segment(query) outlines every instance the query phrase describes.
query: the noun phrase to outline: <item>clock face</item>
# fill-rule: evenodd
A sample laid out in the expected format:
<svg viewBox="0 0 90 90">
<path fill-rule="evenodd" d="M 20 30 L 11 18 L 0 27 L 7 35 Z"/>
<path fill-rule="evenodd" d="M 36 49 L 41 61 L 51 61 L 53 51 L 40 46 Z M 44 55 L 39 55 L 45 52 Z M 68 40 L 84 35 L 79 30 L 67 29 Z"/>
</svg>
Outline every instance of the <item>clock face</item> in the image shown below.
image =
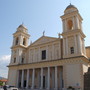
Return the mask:
<svg viewBox="0 0 90 90">
<path fill-rule="evenodd" d="M 68 20 L 67 24 L 68 26 L 68 30 L 72 30 L 73 28 L 73 24 L 72 20 Z"/>
</svg>

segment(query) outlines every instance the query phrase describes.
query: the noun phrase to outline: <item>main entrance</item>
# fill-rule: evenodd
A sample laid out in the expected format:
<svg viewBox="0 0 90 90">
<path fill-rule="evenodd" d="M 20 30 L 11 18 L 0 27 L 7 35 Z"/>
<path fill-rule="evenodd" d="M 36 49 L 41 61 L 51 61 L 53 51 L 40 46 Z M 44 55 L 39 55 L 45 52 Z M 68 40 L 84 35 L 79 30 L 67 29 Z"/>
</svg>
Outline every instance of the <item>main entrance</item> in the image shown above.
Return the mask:
<svg viewBox="0 0 90 90">
<path fill-rule="evenodd" d="M 63 84 L 64 86 L 63 82 L 64 84 L 63 79 L 63 67 L 59 66 L 55 67 L 57 66 L 53 67 L 52 67 L 40 69 L 33 69 L 33 71 L 30 69 L 28 74 L 28 69 L 26 74 L 26 70 L 21 71 L 20 69 L 18 79 L 19 83 L 18 81 L 18 87 L 21 88 L 29 88 L 33 90 L 34 89 L 42 89 L 40 90 L 45 89 L 49 89 L 47 90 L 53 89 L 51 90 L 55 89 L 53 88 L 58 89 L 56 88 L 61 89 L 64 87 Z M 27 77 L 28 76 L 30 77 Z"/>
</svg>

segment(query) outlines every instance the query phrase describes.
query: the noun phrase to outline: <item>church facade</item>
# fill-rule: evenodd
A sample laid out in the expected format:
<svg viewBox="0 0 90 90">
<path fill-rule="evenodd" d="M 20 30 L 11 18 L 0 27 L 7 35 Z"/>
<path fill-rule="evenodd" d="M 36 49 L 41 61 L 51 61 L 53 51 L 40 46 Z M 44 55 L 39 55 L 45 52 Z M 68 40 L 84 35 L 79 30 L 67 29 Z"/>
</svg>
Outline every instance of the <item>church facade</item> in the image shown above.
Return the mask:
<svg viewBox="0 0 90 90">
<path fill-rule="evenodd" d="M 63 27 L 62 35 L 61 33 L 58 38 L 50 37 L 44 35 L 34 42 L 29 45 L 28 44 L 29 38 L 30 36 L 27 29 L 23 24 L 18 27 L 16 32 L 13 35 L 13 44 L 11 48 L 11 52 L 12 52 L 11 56 L 11 60 L 9 65 L 8 66 L 9 69 L 8 74 L 8 85 L 12 85 L 21 88 L 25 88 L 31 90 L 55 90 L 60 90 L 65 89 L 71 86 L 71 87 L 75 88 L 78 87 L 82 89 L 80 90 L 84 90 L 84 80 L 83 76 L 85 72 L 87 72 L 89 65 L 89 60 L 88 58 L 90 57 L 89 52 L 90 52 L 90 48 L 85 48 L 84 40 L 85 36 L 82 29 L 82 20 L 83 20 L 80 14 L 79 13 L 78 9 L 74 6 L 70 4 L 65 10 L 64 13 L 65 14 L 61 16 Z M 61 34 L 62 38 L 60 36 Z"/>
</svg>

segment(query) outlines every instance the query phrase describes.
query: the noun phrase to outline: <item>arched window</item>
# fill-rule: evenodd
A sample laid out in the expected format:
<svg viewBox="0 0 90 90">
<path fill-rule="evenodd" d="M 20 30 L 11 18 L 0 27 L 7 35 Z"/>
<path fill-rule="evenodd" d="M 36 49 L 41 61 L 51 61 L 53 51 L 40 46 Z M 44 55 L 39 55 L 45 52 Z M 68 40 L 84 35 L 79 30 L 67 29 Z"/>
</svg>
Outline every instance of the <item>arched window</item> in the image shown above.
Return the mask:
<svg viewBox="0 0 90 90">
<path fill-rule="evenodd" d="M 17 36 L 16 41 L 16 45 L 18 45 L 19 40 Z"/>
<path fill-rule="evenodd" d="M 23 38 L 23 45 L 26 45 L 26 40 L 27 39 Z"/>
<path fill-rule="evenodd" d="M 14 63 L 16 63 L 16 56 L 14 59 Z"/>
<path fill-rule="evenodd" d="M 68 29 L 71 30 L 73 29 L 73 24 L 72 20 L 68 20 Z"/>
</svg>

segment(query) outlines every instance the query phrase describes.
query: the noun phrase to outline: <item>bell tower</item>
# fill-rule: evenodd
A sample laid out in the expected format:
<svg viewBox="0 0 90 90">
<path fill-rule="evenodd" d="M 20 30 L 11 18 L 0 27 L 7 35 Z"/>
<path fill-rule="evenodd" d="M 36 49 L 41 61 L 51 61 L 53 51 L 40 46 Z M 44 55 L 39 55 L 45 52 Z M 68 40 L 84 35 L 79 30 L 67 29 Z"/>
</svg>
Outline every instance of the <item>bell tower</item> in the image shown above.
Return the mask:
<svg viewBox="0 0 90 90">
<path fill-rule="evenodd" d="M 69 7 L 68 5 L 64 12 L 64 15 L 62 16 L 61 17 L 63 25 L 63 30 L 62 34 L 63 40 L 63 58 L 73 57 L 78 56 L 84 55 L 85 57 L 85 49 L 84 40 L 85 36 L 82 29 L 82 20 L 83 20 L 79 13 L 78 9 L 73 5 L 70 4 Z"/>
<path fill-rule="evenodd" d="M 17 29 L 17 30 L 13 35 L 13 44 L 11 48 L 12 49 L 11 60 L 10 64 L 15 64 L 24 63 L 25 61 L 25 53 L 24 52 L 28 46 L 29 39 L 30 35 L 28 34 L 28 30 L 27 29 L 22 23 Z"/>
</svg>

